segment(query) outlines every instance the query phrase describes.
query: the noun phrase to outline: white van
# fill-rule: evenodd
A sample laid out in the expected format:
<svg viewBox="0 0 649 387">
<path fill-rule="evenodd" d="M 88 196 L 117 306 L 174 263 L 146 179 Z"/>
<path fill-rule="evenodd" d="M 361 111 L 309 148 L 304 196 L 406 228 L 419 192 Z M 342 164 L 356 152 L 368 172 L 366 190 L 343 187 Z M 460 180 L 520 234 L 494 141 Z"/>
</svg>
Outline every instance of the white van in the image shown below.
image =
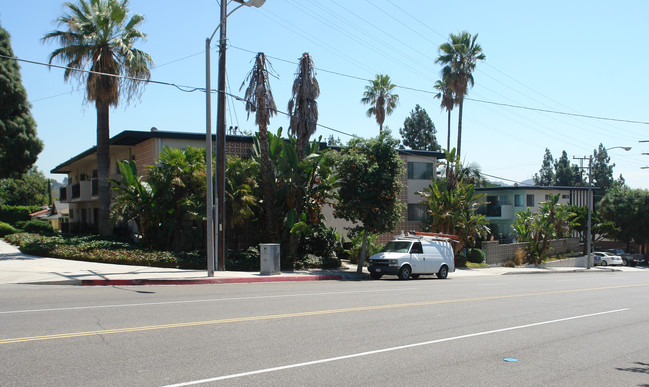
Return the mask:
<svg viewBox="0 0 649 387">
<path fill-rule="evenodd" d="M 416 278 L 423 274 L 434 274 L 441 279 L 447 278 L 448 273 L 455 271 L 454 253 L 450 242 L 454 236 L 438 236 L 439 234 L 424 233 L 416 232 L 402 235 L 391 241 L 378 253 L 369 258 L 369 269 L 372 279 L 379 279 L 384 275 L 396 275 L 401 279 Z"/>
</svg>

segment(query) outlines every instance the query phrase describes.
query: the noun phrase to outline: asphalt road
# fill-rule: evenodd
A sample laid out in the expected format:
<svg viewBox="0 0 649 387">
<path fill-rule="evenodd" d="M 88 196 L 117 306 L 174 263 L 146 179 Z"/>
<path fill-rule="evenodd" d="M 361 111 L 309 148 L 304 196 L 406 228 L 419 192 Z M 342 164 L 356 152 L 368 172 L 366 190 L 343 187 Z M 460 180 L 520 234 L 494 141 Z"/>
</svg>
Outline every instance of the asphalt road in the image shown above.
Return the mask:
<svg viewBox="0 0 649 387">
<path fill-rule="evenodd" d="M 296 385 L 438 385 L 649 386 L 649 270 L 637 272 L 581 273 L 494 276 L 420 280 L 340 281 L 184 286 L 103 287 L 0 285 L 0 373 L 2 386 L 71 386 L 75 385 L 158 386 L 191 383 L 210 385 Z"/>
</svg>

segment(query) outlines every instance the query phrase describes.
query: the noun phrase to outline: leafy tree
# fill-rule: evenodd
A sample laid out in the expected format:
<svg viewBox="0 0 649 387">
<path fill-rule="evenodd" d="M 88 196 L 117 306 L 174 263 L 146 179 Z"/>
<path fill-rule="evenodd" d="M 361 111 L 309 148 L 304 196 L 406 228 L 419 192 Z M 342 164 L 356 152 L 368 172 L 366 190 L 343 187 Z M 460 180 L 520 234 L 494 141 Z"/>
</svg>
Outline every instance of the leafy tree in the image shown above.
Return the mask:
<svg viewBox="0 0 649 387">
<path fill-rule="evenodd" d="M 399 132 L 403 139 L 403 144 L 410 149 L 417 150 L 439 151 L 441 148 L 437 142 L 435 125 L 427 114 L 425 109 L 423 109 L 417 104 L 414 110 L 410 111 L 410 116 L 405 119 L 403 128 L 399 129 Z"/>
<path fill-rule="evenodd" d="M 396 85 L 392 84 L 389 75 L 377 74 L 375 80 L 372 80 L 370 85 L 366 86 L 361 102 L 372 106 L 366 111 L 367 117 L 375 116 L 377 122 L 380 128 L 380 135 L 383 131 L 383 124 L 387 115 L 391 114 L 398 103 L 399 95 L 392 92 Z"/>
<path fill-rule="evenodd" d="M 610 157 L 608 156 L 606 148 L 600 143 L 598 149 L 593 151 L 592 172 L 592 183 L 594 187 L 598 187 L 605 191 L 614 185 L 613 170 L 615 164 L 609 165 Z"/>
<path fill-rule="evenodd" d="M 327 145 L 330 146 L 342 146 L 343 144 L 342 140 L 339 137 L 337 138 L 336 139 L 332 133 L 327 139 Z"/>
<path fill-rule="evenodd" d="M 610 189 L 599 203 L 599 210 L 603 220 L 614 222 L 619 229 L 615 239 L 627 244 L 627 249 L 630 242 L 633 241 L 641 245 L 645 245 L 649 240 L 649 191 L 638 189 L 632 189 L 626 186 L 615 186 Z"/>
<path fill-rule="evenodd" d="M 442 70 L 442 79 L 447 81 L 453 93 L 455 104 L 459 107 L 458 116 L 458 130 L 457 153 L 459 157 L 461 153 L 462 123 L 464 98 L 468 93 L 469 87 L 474 86 L 474 80 L 473 73 L 476 67 L 477 61 L 486 59 L 481 47 L 476 41 L 478 34 L 472 37 L 467 31 L 463 31 L 457 34 L 450 33 L 449 38 L 450 41 L 442 44 L 439 48 L 440 53 L 436 61 L 444 66 Z"/>
<path fill-rule="evenodd" d="M 400 202 L 398 195 L 402 188 L 399 178 L 403 173 L 403 163 L 395 149 L 399 141 L 381 134 L 377 137 L 368 140 L 359 138 L 352 139 L 341 151 L 336 162 L 336 169 L 340 186 L 334 206 L 334 216 L 350 221 L 363 223 L 357 228 L 363 230 L 363 240 L 357 272 L 361 273 L 364 264 L 368 234 L 382 233 L 393 230 L 400 219 L 404 205 Z"/>
<path fill-rule="evenodd" d="M 459 235 L 459 243 L 452 245 L 456 253 L 468 246 L 474 246 L 477 239 L 487 237 L 489 233 L 488 222 L 484 215 L 478 214 L 479 201 L 484 195 L 475 192 L 475 176 L 471 173 L 471 169 L 462 167 L 460 160 L 455 154 L 454 149 L 446 153 L 445 167 L 448 172 L 445 178 L 433 179 L 430 185 L 417 194 L 423 197 L 422 203 L 427 206 L 428 220 L 423 224 L 423 228 L 428 231 Z"/>
<path fill-rule="evenodd" d="M 566 151 L 564 150 L 560 158 L 554 162 L 555 177 L 555 181 L 553 185 L 559 186 L 563 186 L 567 187 L 576 185 L 575 169 L 570 164 Z"/>
<path fill-rule="evenodd" d="M 250 113 L 255 113 L 255 122 L 259 128 L 260 160 L 262 175 L 263 201 L 265 230 L 264 235 L 264 242 L 276 242 L 278 238 L 275 218 L 272 216 L 273 210 L 273 180 L 267 127 L 270 122 L 270 118 L 277 113 L 277 110 L 270 86 L 268 68 L 270 65 L 264 53 L 259 52 L 256 57 L 254 65 L 241 87 L 242 88 L 248 82 L 247 88 L 245 92 L 246 108 L 249 117 Z"/>
<path fill-rule="evenodd" d="M 258 212 L 260 195 L 258 182 L 261 175 L 259 163 L 252 159 L 244 159 L 234 156 L 228 156 L 226 160 L 225 182 L 226 206 L 228 227 L 236 242 L 236 250 L 240 249 L 240 240 L 239 236 L 246 225 L 254 219 Z"/>
<path fill-rule="evenodd" d="M 77 78 L 80 83 L 86 86 L 86 101 L 95 103 L 97 114 L 97 161 L 99 204 L 99 234 L 104 235 L 110 234 L 109 214 L 111 201 L 108 178 L 110 160 L 109 145 L 109 107 L 118 105 L 119 99 L 122 94 L 126 95 L 127 100 L 139 95 L 146 82 L 150 77 L 150 67 L 153 63 L 151 57 L 146 53 L 133 47 L 140 39 L 146 39 L 146 35 L 138 29 L 145 17 L 137 13 L 129 18 L 128 0 L 78 0 L 77 3 L 64 3 L 69 13 L 55 20 L 62 29 L 51 32 L 43 36 L 43 41 L 57 40 L 61 47 L 54 50 L 50 55 L 50 63 L 56 58 L 67 66 L 63 79 Z"/>
<path fill-rule="evenodd" d="M 34 166 L 27 172 L 16 178 L 6 178 L 0 180 L 0 204 L 9 205 L 40 206 L 48 204 L 49 199 L 48 192 L 48 180 L 43 173 Z"/>
<path fill-rule="evenodd" d="M 204 243 L 204 234 L 201 230 L 205 211 L 205 152 L 201 149 L 190 147 L 183 149 L 165 147 L 158 160 L 156 165 L 149 168 L 149 181 L 145 182 L 138 174 L 135 162 L 131 161 L 118 162 L 120 173 L 120 180 L 111 180 L 116 195 L 112 205 L 112 215 L 115 220 L 126 222 L 133 220 L 137 225 L 146 247 L 162 250 L 189 250 L 202 247 Z"/>
<path fill-rule="evenodd" d="M 551 195 L 550 200 L 543 202 L 537 213 L 532 214 L 529 208 L 524 211 L 517 212 L 512 227 L 519 241 L 528 243 L 526 250 L 529 263 L 537 265 L 543 262 L 547 257 L 547 253 L 549 249 L 551 240 L 558 238 L 562 238 L 568 233 L 570 219 L 575 217 L 571 214 L 566 206 L 558 203 L 559 195 Z"/>
<path fill-rule="evenodd" d="M 310 137 L 317 131 L 318 109 L 316 100 L 320 93 L 319 85 L 315 76 L 315 70 L 312 58 L 308 53 L 303 53 L 293 85 L 291 98 L 288 105 L 288 110 L 290 117 L 289 133 L 294 135 L 297 139 L 297 156 L 300 161 L 304 159 L 305 155 L 305 150 Z"/>
<path fill-rule="evenodd" d="M 36 161 L 38 154 L 42 151 L 43 147 L 41 140 L 37 138 L 36 125 L 30 111 L 31 105 L 27 99 L 27 94 L 22 84 L 20 73 L 20 67 L 15 60 L 3 59 L 0 62 L 0 179 L 12 177 L 18 177 L 27 172 Z M 0 26 L 0 55 L 10 57 L 14 56 L 10 41 L 10 34 Z"/>
<path fill-rule="evenodd" d="M 546 148 L 543 160 L 542 166 L 538 174 L 535 174 L 533 178 L 535 185 L 540 186 L 552 186 L 555 181 L 555 177 L 553 168 L 554 162 L 550 149 Z"/>
<path fill-rule="evenodd" d="M 444 78 L 435 82 L 434 88 L 439 92 L 433 97 L 440 99 L 440 106 L 442 109 L 446 109 L 448 117 L 447 118 L 447 124 L 448 128 L 447 135 L 447 145 L 446 150 L 450 151 L 451 117 L 451 112 L 455 104 L 455 98 L 451 87 L 448 78 Z"/>
</svg>

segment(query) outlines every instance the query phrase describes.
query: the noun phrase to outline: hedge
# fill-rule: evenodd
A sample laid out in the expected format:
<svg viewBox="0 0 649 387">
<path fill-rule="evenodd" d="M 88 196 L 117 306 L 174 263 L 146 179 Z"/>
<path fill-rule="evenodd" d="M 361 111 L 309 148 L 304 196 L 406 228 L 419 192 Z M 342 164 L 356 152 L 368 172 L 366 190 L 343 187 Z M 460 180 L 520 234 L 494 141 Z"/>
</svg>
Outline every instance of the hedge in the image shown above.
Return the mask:
<svg viewBox="0 0 649 387">
<path fill-rule="evenodd" d="M 14 225 L 19 221 L 29 221 L 30 219 L 29 213 L 30 214 L 38 211 L 42 208 L 39 206 L 16 206 L 0 205 L 0 221 L 2 221 Z"/>
</svg>

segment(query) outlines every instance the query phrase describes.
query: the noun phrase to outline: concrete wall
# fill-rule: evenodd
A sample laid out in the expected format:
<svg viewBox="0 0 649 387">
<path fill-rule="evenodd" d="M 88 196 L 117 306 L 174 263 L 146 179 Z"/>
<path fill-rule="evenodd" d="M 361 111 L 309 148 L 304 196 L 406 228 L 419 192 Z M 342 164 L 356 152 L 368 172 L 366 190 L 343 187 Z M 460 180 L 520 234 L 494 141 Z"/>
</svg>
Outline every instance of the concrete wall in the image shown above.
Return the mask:
<svg viewBox="0 0 649 387">
<path fill-rule="evenodd" d="M 525 249 L 528 243 L 523 243 L 501 244 L 497 241 L 482 241 L 482 249 L 485 253 L 485 261 L 490 265 L 500 265 L 506 262 L 514 259 L 515 254 L 518 249 Z M 548 255 L 552 255 L 559 254 L 571 251 L 580 251 L 579 241 L 578 238 L 568 238 L 564 239 L 551 240 Z"/>
</svg>

